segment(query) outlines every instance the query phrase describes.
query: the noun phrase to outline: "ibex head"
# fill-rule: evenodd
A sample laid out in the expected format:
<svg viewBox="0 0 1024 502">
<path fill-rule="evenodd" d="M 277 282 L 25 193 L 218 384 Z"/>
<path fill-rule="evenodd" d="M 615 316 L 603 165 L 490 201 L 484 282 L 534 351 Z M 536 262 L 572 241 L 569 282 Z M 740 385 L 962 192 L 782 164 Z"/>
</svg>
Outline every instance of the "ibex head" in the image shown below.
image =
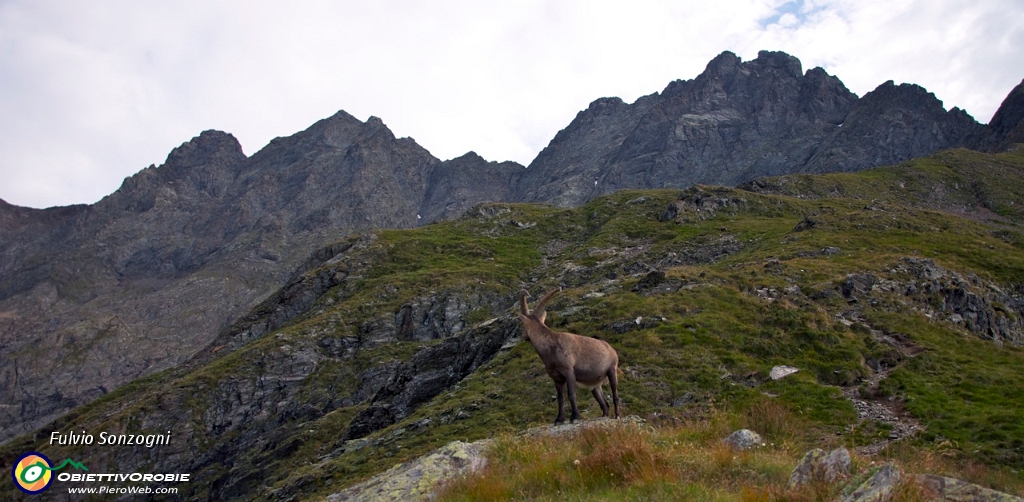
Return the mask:
<svg viewBox="0 0 1024 502">
<path fill-rule="evenodd" d="M 544 310 L 547 303 L 555 294 L 561 290 L 559 286 L 544 295 L 537 303 L 532 312 L 530 312 L 527 301 L 528 293 L 526 290 L 519 291 L 520 307 L 519 317 L 526 326 L 534 326 L 535 324 L 544 325 L 546 318 L 546 311 Z M 529 340 L 529 329 L 524 330 L 524 334 Z"/>
</svg>

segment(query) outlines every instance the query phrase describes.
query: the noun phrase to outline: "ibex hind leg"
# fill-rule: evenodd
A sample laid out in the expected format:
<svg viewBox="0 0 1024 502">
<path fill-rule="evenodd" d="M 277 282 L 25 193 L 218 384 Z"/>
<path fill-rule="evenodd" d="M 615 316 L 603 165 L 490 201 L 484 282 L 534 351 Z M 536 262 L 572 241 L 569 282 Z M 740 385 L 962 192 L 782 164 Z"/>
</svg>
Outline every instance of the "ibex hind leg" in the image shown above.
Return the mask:
<svg viewBox="0 0 1024 502">
<path fill-rule="evenodd" d="M 619 418 L 619 399 L 617 391 L 617 367 L 613 367 L 608 373 L 608 383 L 609 383 L 612 395 L 612 403 L 614 407 L 614 413 L 613 418 Z M 607 409 L 607 404 L 604 408 Z"/>
<path fill-rule="evenodd" d="M 600 386 L 592 388 L 591 392 L 601 408 L 603 417 L 607 417 L 609 413 L 609 406 L 607 402 Z"/>
</svg>

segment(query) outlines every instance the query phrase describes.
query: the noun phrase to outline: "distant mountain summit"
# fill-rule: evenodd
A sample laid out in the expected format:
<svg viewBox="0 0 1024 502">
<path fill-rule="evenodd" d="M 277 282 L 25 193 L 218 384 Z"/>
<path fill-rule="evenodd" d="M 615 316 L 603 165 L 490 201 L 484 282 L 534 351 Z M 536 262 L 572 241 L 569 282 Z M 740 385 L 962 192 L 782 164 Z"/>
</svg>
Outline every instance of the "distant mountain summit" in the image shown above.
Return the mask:
<svg viewBox="0 0 1024 502">
<path fill-rule="evenodd" d="M 0 440 L 33 429 L 140 376 L 182 364 L 214 340 L 226 328 L 293 277 L 317 251 L 347 235 L 382 228 L 407 228 L 458 216 L 480 202 L 542 202 L 570 207 L 623 188 L 683 188 L 697 183 L 733 185 L 761 176 L 801 172 L 852 171 L 896 162 L 958 145 L 996 151 L 1022 139 L 1023 93 L 1019 85 L 986 127 L 957 108 L 947 111 L 934 96 L 918 86 L 886 82 L 860 99 L 820 67 L 803 72 L 798 59 L 779 52 L 764 52 L 748 63 L 728 51 L 715 58 L 696 79 L 671 82 L 664 90 L 628 104 L 617 98 L 598 98 L 555 137 L 527 168 L 513 162 L 489 162 L 473 152 L 442 162 L 410 138 L 396 138 L 379 117 L 360 121 L 342 110 L 289 137 L 278 138 L 248 157 L 231 134 L 208 130 L 173 150 L 162 165 L 149 167 L 126 179 L 118 190 L 95 204 L 41 210 L 17 207 L 0 200 L 0 278 Z"/>
<path fill-rule="evenodd" d="M 631 105 L 614 98 L 599 99 L 575 118 L 533 161 L 516 192 L 519 200 L 551 202 L 564 206 L 577 205 L 593 197 L 626 188 L 683 188 L 696 183 L 734 185 L 762 176 L 799 172 L 814 173 L 857 170 L 894 163 L 962 144 L 966 138 L 983 127 L 961 109 L 945 110 L 939 100 L 919 86 L 886 82 L 860 99 L 835 78 L 818 67 L 803 73 L 799 60 L 785 53 L 761 51 L 755 60 L 743 62 L 732 52 L 724 52 L 709 63 L 704 72 L 693 80 L 671 82 L 661 93 L 644 96 Z"/>
<path fill-rule="evenodd" d="M 314 251 L 349 234 L 380 228 L 406 228 L 461 214 L 472 205 L 490 197 L 509 198 L 511 177 L 525 170 L 520 164 L 488 162 L 474 154 L 443 162 L 409 138 L 396 138 L 378 117 L 362 122 L 342 111 L 294 135 L 276 139 L 249 158 L 232 135 L 208 130 L 173 150 L 161 166 L 151 166 L 126 179 L 118 190 L 93 205 L 39 210 L 0 204 L 0 371 L 0 440 L 35 428 L 142 375 L 179 365 L 209 343 L 219 332 L 287 281 Z"/>
</svg>

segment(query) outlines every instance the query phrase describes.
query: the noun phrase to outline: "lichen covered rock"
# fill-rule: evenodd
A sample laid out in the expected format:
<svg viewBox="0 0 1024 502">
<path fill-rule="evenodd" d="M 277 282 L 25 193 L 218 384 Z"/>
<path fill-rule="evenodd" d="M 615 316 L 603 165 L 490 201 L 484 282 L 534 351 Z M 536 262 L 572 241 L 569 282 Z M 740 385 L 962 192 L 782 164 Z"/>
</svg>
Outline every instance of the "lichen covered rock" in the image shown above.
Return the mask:
<svg viewBox="0 0 1024 502">
<path fill-rule="evenodd" d="M 339 502 L 352 500 L 369 501 L 410 501 L 427 500 L 442 482 L 464 474 L 477 471 L 486 466 L 485 448 L 490 444 L 489 440 L 470 442 L 455 441 L 424 456 L 396 466 L 364 482 L 327 497 L 328 502 Z"/>
</svg>

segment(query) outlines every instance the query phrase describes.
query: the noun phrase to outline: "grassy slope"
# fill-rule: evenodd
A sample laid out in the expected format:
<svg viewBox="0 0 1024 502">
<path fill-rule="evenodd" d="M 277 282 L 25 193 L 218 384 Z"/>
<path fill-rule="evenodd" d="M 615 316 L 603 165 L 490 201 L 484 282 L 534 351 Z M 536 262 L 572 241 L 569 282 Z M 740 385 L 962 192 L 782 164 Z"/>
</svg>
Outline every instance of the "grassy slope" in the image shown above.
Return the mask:
<svg viewBox="0 0 1024 502">
<path fill-rule="evenodd" d="M 364 274 L 325 294 L 312 309 L 289 325 L 191 373 L 171 371 L 131 384 L 63 418 L 60 425 L 93 431 L 146 426 L 146 414 L 175 405 L 194 436 L 188 456 L 212 451 L 232 438 L 203 433 L 204 419 L 225 380 L 259 378 L 273 362 L 307 349 L 321 355 L 299 398 L 318 404 L 358 384 L 359 374 L 372 365 L 409 358 L 425 342 L 396 342 L 361 350 L 351 359 L 324 356 L 321 341 L 356 335 L 365 321 L 393 315 L 407 301 L 440 292 L 498 294 L 508 298 L 508 309 L 483 308 L 467 313 L 468 324 L 511 313 L 515 290 L 525 287 L 536 296 L 557 283 L 568 287 L 548 308 L 551 326 L 607 339 L 621 354 L 623 411 L 669 422 L 709 419 L 761 428 L 791 457 L 809 446 L 869 443 L 888 434 L 883 426 L 856 423 L 855 411 L 836 386 L 853 385 L 872 374 L 864 359 L 892 357 L 891 349 L 874 341 L 869 329 L 903 334 L 925 351 L 894 370 L 879 392 L 904 399 L 907 410 L 928 427 L 913 451 L 943 451 L 961 465 L 976 463 L 1024 465 L 1024 352 L 977 339 L 954 324 L 931 320 L 894 297 L 855 306 L 864 322 L 847 326 L 836 317 L 851 308 L 841 296 L 814 294 L 835 289 L 850 272 L 871 272 L 883 277 L 904 257 L 931 258 L 940 266 L 1008 287 L 1024 282 L 1024 240 L 1019 202 L 1024 191 L 1024 155 L 950 151 L 903 165 L 860 173 L 771 179 L 761 193 L 704 187 L 701 191 L 732 202 L 714 211 L 685 211 L 671 222 L 657 219 L 678 191 L 621 192 L 570 210 L 524 205 L 493 205 L 458 220 L 407 231 L 382 231 L 366 255 L 371 264 Z M 474 440 L 549 422 L 554 416 L 553 389 L 531 347 L 520 342 L 398 424 L 370 436 L 368 446 L 355 449 L 339 440 L 351 418 L 366 405 L 343 406 L 318 417 L 283 423 L 276 449 L 241 452 L 231 463 L 258 468 L 262 495 L 322 496 L 455 439 Z M 632 291 L 652 267 L 666 272 L 672 292 Z M 24 436 L 2 448 L 5 457 L 39 446 L 45 440 Z M 765 381 L 769 370 L 780 363 L 804 370 L 778 382 Z M 801 427 L 778 427 L 756 411 L 767 406 Z M 94 451 L 46 447 L 52 458 Z M 580 399 L 584 418 L 600 413 L 591 399 Z M 649 321 L 630 332 L 622 329 L 639 317 Z M 809 230 L 793 231 L 804 218 L 816 222 Z M 838 247 L 839 253 L 821 254 L 825 247 Z"/>
</svg>

